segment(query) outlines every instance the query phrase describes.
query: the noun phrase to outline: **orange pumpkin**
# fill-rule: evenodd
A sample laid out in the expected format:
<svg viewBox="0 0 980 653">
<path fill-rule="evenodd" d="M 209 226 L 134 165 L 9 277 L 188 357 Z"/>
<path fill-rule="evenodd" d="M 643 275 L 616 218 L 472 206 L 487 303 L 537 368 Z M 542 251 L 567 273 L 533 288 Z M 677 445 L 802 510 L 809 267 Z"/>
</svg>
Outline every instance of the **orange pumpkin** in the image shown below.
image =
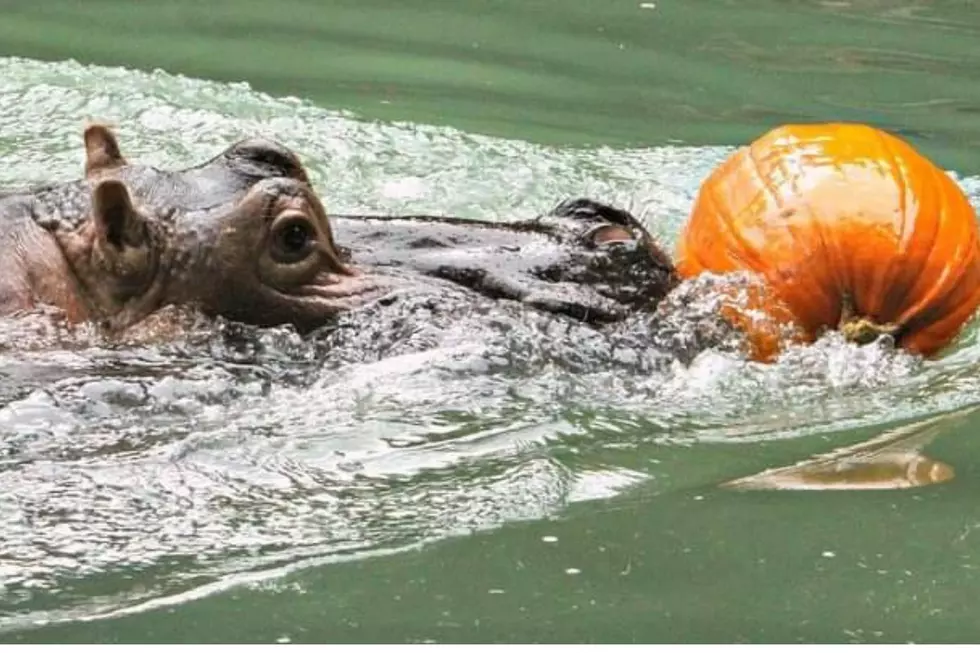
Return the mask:
<svg viewBox="0 0 980 653">
<path fill-rule="evenodd" d="M 980 241 L 975 213 L 967 197 L 950 177 L 905 142 L 875 128 L 857 124 L 816 124 L 780 126 L 730 156 L 704 181 L 678 245 L 677 269 L 686 278 L 707 271 L 718 273 L 748 271 L 760 274 L 811 341 L 826 329 L 838 328 L 852 341 L 867 342 L 886 332 L 909 351 L 931 356 L 950 342 L 980 304 Z"/>
</svg>

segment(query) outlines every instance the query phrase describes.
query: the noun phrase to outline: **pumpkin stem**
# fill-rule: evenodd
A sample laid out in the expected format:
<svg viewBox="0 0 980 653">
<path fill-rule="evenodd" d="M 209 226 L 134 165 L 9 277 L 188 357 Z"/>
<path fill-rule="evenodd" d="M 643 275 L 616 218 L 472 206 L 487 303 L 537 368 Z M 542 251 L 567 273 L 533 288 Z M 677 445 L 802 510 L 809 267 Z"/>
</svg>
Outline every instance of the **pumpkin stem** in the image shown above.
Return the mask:
<svg viewBox="0 0 980 653">
<path fill-rule="evenodd" d="M 843 293 L 841 307 L 841 314 L 838 329 L 847 341 L 862 345 L 872 343 L 884 334 L 895 338 L 900 329 L 899 325 L 892 323 L 878 324 L 868 318 L 857 315 L 852 296 L 848 293 Z"/>
</svg>

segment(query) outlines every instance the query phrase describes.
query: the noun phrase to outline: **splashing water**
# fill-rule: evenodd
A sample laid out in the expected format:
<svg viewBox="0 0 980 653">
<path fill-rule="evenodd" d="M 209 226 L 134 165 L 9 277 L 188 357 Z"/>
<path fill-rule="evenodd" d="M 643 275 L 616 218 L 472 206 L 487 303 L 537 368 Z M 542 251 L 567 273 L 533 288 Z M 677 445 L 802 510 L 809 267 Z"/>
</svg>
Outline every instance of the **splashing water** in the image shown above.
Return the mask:
<svg viewBox="0 0 980 653">
<path fill-rule="evenodd" d="M 3 322 L 0 331 L 0 521 L 0 632 L 51 620 L 91 618 L 180 596 L 255 572 L 384 552 L 515 520 L 557 515 L 570 503 L 613 496 L 641 483 L 680 488 L 700 446 L 789 439 L 940 414 L 972 403 L 979 388 L 980 347 L 973 327 L 944 359 L 927 362 L 878 346 L 854 347 L 831 335 L 810 347 L 792 349 L 774 365 L 758 365 L 726 351 L 706 351 L 684 366 L 639 341 L 629 327 L 608 336 L 552 316 L 487 303 L 379 316 L 339 335 L 305 340 L 286 328 L 264 330 L 200 322 L 168 345 L 105 344 L 82 327 L 71 334 L 44 321 Z M 498 220 L 532 217 L 570 196 L 589 196 L 630 208 L 669 246 L 704 175 L 729 152 L 726 148 L 556 149 L 420 125 L 370 123 L 294 99 L 273 99 L 239 84 L 216 84 L 156 73 L 0 58 L 0 185 L 79 177 L 81 170 L 80 128 L 86 116 L 115 123 L 127 157 L 162 167 L 187 166 L 211 157 L 235 139 L 262 134 L 299 151 L 328 207 L 344 214 L 428 212 Z M 640 462 L 670 457 L 678 472 L 655 479 Z M 975 200 L 980 194 L 980 179 L 959 180 Z"/>
</svg>

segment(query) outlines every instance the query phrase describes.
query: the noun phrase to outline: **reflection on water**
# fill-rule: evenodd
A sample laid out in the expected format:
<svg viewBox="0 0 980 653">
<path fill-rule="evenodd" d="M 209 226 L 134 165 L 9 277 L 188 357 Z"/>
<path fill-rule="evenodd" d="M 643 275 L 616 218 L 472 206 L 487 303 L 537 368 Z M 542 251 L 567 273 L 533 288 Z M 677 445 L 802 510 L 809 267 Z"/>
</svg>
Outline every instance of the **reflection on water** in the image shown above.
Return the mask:
<svg viewBox="0 0 980 653">
<path fill-rule="evenodd" d="M 665 493 L 682 491 L 705 480 L 715 485 L 744 467 L 705 468 L 704 448 L 798 440 L 793 457 L 826 451 L 825 435 L 940 414 L 971 403 L 980 387 L 976 330 L 969 331 L 949 358 L 926 363 L 883 346 L 854 347 L 831 335 L 811 347 L 792 349 L 774 366 L 757 365 L 724 350 L 707 351 L 684 365 L 637 340 L 631 324 L 611 335 L 502 304 L 479 302 L 410 315 L 386 314 L 362 319 L 350 329 L 303 340 L 290 330 L 193 323 L 186 334 L 166 344 L 102 342 L 84 329 L 72 334 L 40 323 L 3 323 L 0 359 L 0 522 L 0 629 L 9 633 L 49 620 L 89 618 L 126 608 L 135 610 L 308 561 L 342 561 L 524 520 L 558 516 L 572 503 L 615 497 L 640 486 Z M 361 122 L 296 100 L 277 100 L 247 89 L 170 76 L 7 59 L 0 60 L 0 178 L 6 186 L 44 178 L 75 178 L 81 171 L 80 125 L 85 115 L 115 121 L 128 156 L 164 167 L 202 161 L 242 135 L 269 135 L 300 151 L 326 204 L 337 212 L 427 212 L 503 220 L 534 215 L 568 196 L 591 195 L 631 208 L 670 244 L 703 175 L 726 154 L 725 148 L 557 149 L 432 127 Z M 976 179 L 963 182 L 977 197 Z"/>
<path fill-rule="evenodd" d="M 925 456 L 921 451 L 949 426 L 952 418 L 959 420 L 976 413 L 976 409 L 971 407 L 887 431 L 869 441 L 847 447 L 783 468 L 767 470 L 761 473 L 723 483 L 722 487 L 739 489 L 853 490 L 913 488 L 951 481 L 956 474 L 952 466 Z"/>
</svg>

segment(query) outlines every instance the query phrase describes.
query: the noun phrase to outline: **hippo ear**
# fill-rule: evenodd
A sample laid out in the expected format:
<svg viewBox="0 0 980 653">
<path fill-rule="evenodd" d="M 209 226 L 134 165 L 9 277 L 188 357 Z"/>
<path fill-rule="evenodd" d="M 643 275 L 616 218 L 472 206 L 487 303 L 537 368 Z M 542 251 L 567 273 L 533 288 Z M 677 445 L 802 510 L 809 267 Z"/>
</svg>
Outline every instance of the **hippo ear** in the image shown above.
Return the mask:
<svg viewBox="0 0 980 653">
<path fill-rule="evenodd" d="M 144 245 L 147 237 L 145 219 L 134 207 L 125 184 L 117 180 L 110 179 L 101 182 L 93 189 L 93 216 L 99 241 L 118 250 L 128 247 L 139 247 Z"/>
<path fill-rule="evenodd" d="M 86 154 L 85 171 L 86 177 L 91 177 L 102 171 L 117 168 L 127 164 L 126 159 L 122 156 L 118 142 L 114 134 L 106 125 L 94 123 L 86 126 L 84 133 L 84 139 Z"/>
</svg>

